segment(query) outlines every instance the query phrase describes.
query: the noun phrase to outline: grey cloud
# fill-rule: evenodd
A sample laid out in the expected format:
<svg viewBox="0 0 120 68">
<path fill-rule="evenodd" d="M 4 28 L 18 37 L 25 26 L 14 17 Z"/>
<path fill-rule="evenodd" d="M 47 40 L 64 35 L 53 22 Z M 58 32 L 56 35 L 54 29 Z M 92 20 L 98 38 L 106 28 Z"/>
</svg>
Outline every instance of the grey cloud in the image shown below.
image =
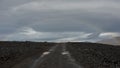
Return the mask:
<svg viewBox="0 0 120 68">
<path fill-rule="evenodd" d="M 113 37 L 119 37 L 120 36 L 120 32 L 107 32 L 99 34 L 99 37 L 104 38 L 113 38 L 111 37 L 115 38 Z"/>
<path fill-rule="evenodd" d="M 11 8 L 15 6 L 16 6 L 27 3 L 33 1 L 31 0 L 0 0 L 0 10 L 6 10 Z"/>
<path fill-rule="evenodd" d="M 76 40 L 80 41 L 77 39 L 82 39 L 80 40 L 85 39 L 87 39 L 91 34 L 92 36 L 92 33 L 78 32 L 40 32 L 33 30 L 35 29 L 30 28 L 27 28 L 23 29 L 16 33 L 12 34 L 9 35 L 4 38 L 4 40 L 30 40 L 34 41 L 32 40 L 41 41 L 39 40 L 44 41 L 56 41 L 54 40 L 59 41 L 65 41 L 69 40 L 70 41 Z"/>
<path fill-rule="evenodd" d="M 13 34 L 17 35 L 15 36 L 21 35 L 17 33 L 18 30 L 23 28 L 25 27 L 29 27 L 34 29 L 39 32 L 51 32 L 51 33 L 61 32 L 60 34 L 63 32 L 80 32 L 97 33 L 92 35 L 88 38 L 85 40 L 89 39 L 88 40 L 92 38 L 97 38 L 98 34 L 99 33 L 104 32 L 120 32 L 119 30 L 120 22 L 120 16 L 119 11 L 120 13 L 120 7 L 118 7 L 120 2 L 119 0 L 50 0 L 52 1 L 44 0 L 45 1 L 39 0 L 33 0 L 35 1 L 29 0 L 19 0 L 21 1 L 15 0 L 1 0 L 0 5 L 0 34 L 5 37 Z M 44 40 L 64 39 L 65 38 L 63 37 L 57 37 L 49 38 L 48 36 L 52 34 L 48 34 Z M 34 38 L 34 40 L 36 39 L 41 40 L 38 38 Z M 70 39 L 70 37 L 66 38 L 65 39 Z M 27 38 L 27 36 L 23 36 L 26 38 Z M 83 40 L 81 39 L 77 38 L 80 40 Z M 76 37 L 75 35 L 74 39 Z M 73 37 L 72 35 L 71 38 Z M 14 37 L 10 38 L 11 39 Z"/>
</svg>

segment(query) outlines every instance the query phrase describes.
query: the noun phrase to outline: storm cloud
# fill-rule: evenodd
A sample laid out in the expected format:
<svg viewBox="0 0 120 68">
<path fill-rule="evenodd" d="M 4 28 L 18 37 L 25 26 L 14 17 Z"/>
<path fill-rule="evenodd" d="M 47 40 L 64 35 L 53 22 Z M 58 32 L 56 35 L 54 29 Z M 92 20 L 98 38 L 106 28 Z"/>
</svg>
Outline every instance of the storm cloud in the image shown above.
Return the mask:
<svg viewBox="0 0 120 68">
<path fill-rule="evenodd" d="M 118 0 L 49 0 L 24 0 L 0 0 L 0 40 L 19 40 L 46 41 L 91 41 L 96 40 L 101 37 L 101 34 L 108 33 L 113 33 L 111 34 L 118 33 L 119 35 L 120 23 L 120 1 Z"/>
</svg>

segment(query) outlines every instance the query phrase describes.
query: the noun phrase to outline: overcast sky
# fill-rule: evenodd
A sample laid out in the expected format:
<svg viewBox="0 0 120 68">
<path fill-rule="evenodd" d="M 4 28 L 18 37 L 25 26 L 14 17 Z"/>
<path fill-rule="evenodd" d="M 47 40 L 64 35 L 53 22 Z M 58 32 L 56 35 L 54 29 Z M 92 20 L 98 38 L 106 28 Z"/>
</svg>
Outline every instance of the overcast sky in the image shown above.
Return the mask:
<svg viewBox="0 0 120 68">
<path fill-rule="evenodd" d="M 8 40 L 13 41 L 11 40 L 19 41 L 23 40 L 22 41 L 26 40 L 31 41 L 95 41 L 99 40 L 103 38 L 115 37 L 120 36 L 120 0 L 0 0 L 0 40 Z"/>
</svg>

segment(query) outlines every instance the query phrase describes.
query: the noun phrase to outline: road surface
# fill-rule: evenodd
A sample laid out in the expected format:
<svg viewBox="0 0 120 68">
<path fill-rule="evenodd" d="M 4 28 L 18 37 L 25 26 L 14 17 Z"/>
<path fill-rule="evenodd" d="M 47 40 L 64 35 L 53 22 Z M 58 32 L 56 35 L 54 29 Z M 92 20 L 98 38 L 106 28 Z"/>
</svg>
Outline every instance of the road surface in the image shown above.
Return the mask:
<svg viewBox="0 0 120 68">
<path fill-rule="evenodd" d="M 76 64 L 75 60 L 72 58 L 69 52 L 69 51 L 66 50 L 66 44 L 64 43 L 60 43 L 62 44 L 58 44 L 53 47 L 48 51 L 44 52 L 42 55 L 35 59 L 30 60 L 29 58 L 29 61 L 25 62 L 23 63 L 25 64 L 20 64 L 23 66 L 18 65 L 12 68 L 82 68 L 80 65 Z"/>
</svg>

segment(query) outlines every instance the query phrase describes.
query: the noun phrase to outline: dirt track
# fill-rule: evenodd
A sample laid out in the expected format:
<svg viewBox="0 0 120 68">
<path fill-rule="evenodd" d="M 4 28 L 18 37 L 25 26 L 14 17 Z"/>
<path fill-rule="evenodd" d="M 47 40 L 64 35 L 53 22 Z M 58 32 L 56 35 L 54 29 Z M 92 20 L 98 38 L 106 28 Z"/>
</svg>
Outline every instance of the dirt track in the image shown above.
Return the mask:
<svg viewBox="0 0 120 68">
<path fill-rule="evenodd" d="M 120 68 L 120 46 L 115 46 L 102 44 L 92 43 L 84 43 L 78 42 L 72 43 L 66 43 L 64 46 L 63 43 L 50 43 L 42 42 L 44 43 L 34 42 L 0 42 L 0 68 L 40 68 L 59 68 L 77 68 L 81 67 L 86 68 Z"/>
</svg>

